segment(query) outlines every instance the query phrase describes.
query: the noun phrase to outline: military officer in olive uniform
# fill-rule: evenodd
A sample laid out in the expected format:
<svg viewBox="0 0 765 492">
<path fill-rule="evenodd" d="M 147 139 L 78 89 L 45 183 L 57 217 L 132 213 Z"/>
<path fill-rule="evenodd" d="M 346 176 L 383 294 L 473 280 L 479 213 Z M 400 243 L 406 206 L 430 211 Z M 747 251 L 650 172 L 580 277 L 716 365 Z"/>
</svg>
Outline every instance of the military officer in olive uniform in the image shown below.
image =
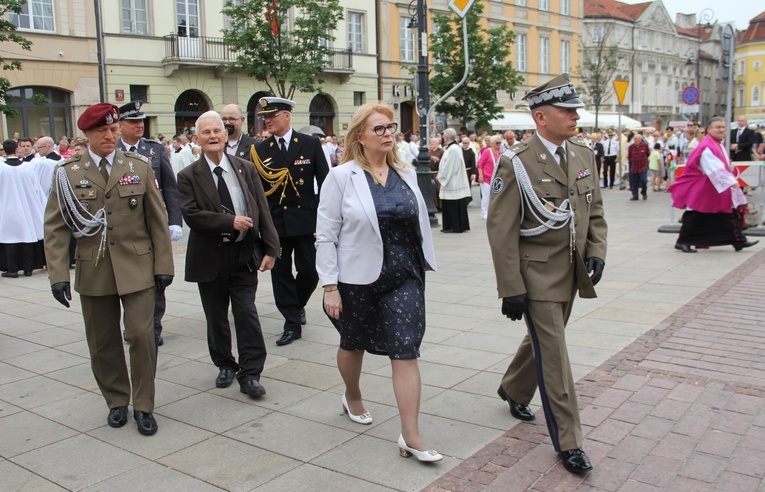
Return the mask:
<svg viewBox="0 0 765 492">
<path fill-rule="evenodd" d="M 295 105 L 294 101 L 273 97 L 265 97 L 260 100 L 260 115 L 264 117 L 266 126 L 271 136 L 257 146 L 255 163 L 263 182 L 274 224 L 279 235 L 281 253 L 272 271 L 272 282 L 276 306 L 285 319 L 283 335 L 275 343 L 280 346 L 301 338 L 302 326 L 306 323 L 304 307 L 318 284 L 318 277 L 315 266 L 315 235 L 318 198 L 315 187 L 320 188 L 330 169 L 318 138 L 296 132 L 291 127 L 291 112 Z M 292 269 L 293 251 L 297 276 L 293 276 Z"/>
<path fill-rule="evenodd" d="M 176 177 L 171 165 L 169 157 L 162 144 L 158 142 L 143 138 L 145 115 L 142 111 L 143 101 L 135 100 L 119 108 L 120 114 L 119 128 L 121 136 L 117 147 L 124 151 L 138 152 L 149 160 L 167 211 L 171 241 L 179 241 L 182 237 L 182 216 L 179 204 Z M 164 290 L 156 292 L 154 311 L 154 329 L 157 346 L 163 345 L 162 328 L 161 322 L 166 309 L 166 299 Z M 123 338 L 128 341 L 126 334 Z"/>
<path fill-rule="evenodd" d="M 582 473 L 593 469 L 583 449 L 580 418 L 564 333 L 576 292 L 583 298 L 596 298 L 594 286 L 600 280 L 604 266 L 607 227 L 605 222 L 594 154 L 586 144 L 573 138 L 578 120 L 577 108 L 583 106 L 567 74 L 563 74 L 528 92 L 526 97 L 537 128 L 536 134 L 527 142 L 514 144 L 500 159 L 492 182 L 487 227 L 503 314 L 513 320 L 526 319 L 528 331 L 509 366 L 498 390 L 499 396 L 510 404 L 511 415 L 522 420 L 534 420 L 534 415 L 528 406 L 538 386 L 550 436 L 556 452 L 560 453 L 565 468 L 572 473 Z"/>
<path fill-rule="evenodd" d="M 89 140 L 88 152 L 70 157 L 56 168 L 53 187 L 45 212 L 45 248 L 53 297 L 68 308 L 71 299 L 69 265 L 69 241 L 72 234 L 77 238 L 75 278 L 75 290 L 79 292 L 93 373 L 109 409 L 107 423 L 114 428 L 127 424 L 132 381 L 133 415 L 140 433 L 146 435 L 156 434 L 157 424 L 153 415 L 155 391 L 156 348 L 153 331 L 154 291 L 164 289 L 173 281 L 174 269 L 166 211 L 149 161 L 139 154 L 117 150 L 119 112 L 115 105 L 100 103 L 88 108 L 79 118 L 77 124 Z M 124 324 L 129 339 L 130 373 L 129 378 L 120 331 L 120 302 L 124 309 Z"/>
</svg>

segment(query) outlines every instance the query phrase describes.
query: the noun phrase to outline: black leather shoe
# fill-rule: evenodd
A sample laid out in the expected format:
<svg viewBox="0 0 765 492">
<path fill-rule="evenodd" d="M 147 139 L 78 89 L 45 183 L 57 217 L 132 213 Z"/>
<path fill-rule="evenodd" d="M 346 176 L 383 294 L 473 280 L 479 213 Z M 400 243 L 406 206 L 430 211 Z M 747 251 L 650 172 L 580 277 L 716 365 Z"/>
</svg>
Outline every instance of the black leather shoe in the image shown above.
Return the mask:
<svg viewBox="0 0 765 492">
<path fill-rule="evenodd" d="M 698 251 L 688 246 L 690 245 L 680 244 L 675 244 L 674 248 L 685 253 L 695 253 Z"/>
<path fill-rule="evenodd" d="M 500 386 L 497 392 L 500 397 L 509 404 L 511 415 L 517 419 L 524 421 L 531 421 L 535 419 L 535 416 L 528 405 L 524 405 L 516 402 L 509 397 L 501 386 Z"/>
<path fill-rule="evenodd" d="M 134 418 L 136 421 L 138 432 L 143 435 L 147 435 L 147 436 L 155 434 L 158 430 L 158 426 L 156 421 L 151 413 L 144 412 L 138 411 L 134 411 Z"/>
<path fill-rule="evenodd" d="M 262 396 L 266 394 L 265 388 L 255 379 L 251 379 L 240 385 L 240 392 L 247 395 L 252 398 L 256 398 Z"/>
<path fill-rule="evenodd" d="M 638 199 L 637 195 L 632 197 L 628 200 L 633 201 L 637 201 Z"/>
<path fill-rule="evenodd" d="M 580 474 L 591 471 L 593 468 L 588 457 L 582 449 L 576 449 L 572 450 L 559 452 L 564 468 L 571 473 Z"/>
<path fill-rule="evenodd" d="M 746 242 L 732 245 L 737 252 L 742 250 L 742 249 L 750 247 L 755 245 L 759 243 L 759 241 L 746 241 Z"/>
<path fill-rule="evenodd" d="M 4 272 L 0 275 L 3 277 L 8 278 L 18 278 L 19 276 L 17 272 Z"/>
<path fill-rule="evenodd" d="M 128 418 L 128 409 L 125 405 L 120 407 L 116 407 L 110 410 L 107 418 L 107 422 L 110 427 L 117 428 L 124 426 L 127 422 Z"/>
<path fill-rule="evenodd" d="M 293 331 L 285 331 L 282 335 L 276 342 L 276 346 L 282 346 L 287 345 L 291 343 L 295 340 L 299 340 L 302 336 L 301 333 L 297 333 Z"/>
<path fill-rule="evenodd" d="M 226 388 L 231 385 L 235 375 L 235 373 L 232 369 L 224 367 L 225 368 L 221 368 L 218 376 L 215 382 L 217 388 Z"/>
<path fill-rule="evenodd" d="M 300 317 L 300 321 L 301 325 L 307 325 L 306 312 L 304 307 L 303 309 L 301 309 Z"/>
</svg>

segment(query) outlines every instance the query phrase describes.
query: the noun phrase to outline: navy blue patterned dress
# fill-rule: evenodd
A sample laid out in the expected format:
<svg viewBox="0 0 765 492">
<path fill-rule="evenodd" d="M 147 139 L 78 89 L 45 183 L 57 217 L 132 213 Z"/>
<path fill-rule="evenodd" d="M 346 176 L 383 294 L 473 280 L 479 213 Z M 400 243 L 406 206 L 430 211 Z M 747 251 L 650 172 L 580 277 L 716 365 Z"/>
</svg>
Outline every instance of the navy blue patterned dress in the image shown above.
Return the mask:
<svg viewBox="0 0 765 492">
<path fill-rule="evenodd" d="M 338 283 L 343 309 L 339 321 L 332 320 L 341 335 L 340 348 L 351 351 L 364 350 L 372 354 L 386 355 L 393 359 L 411 359 L 419 357 L 419 349 L 425 330 L 424 282 L 425 262 L 422 251 L 418 217 L 418 203 L 415 195 L 394 170 L 390 169 L 385 186 L 375 184 L 370 174 L 365 173 L 370 188 L 376 211 L 384 249 L 384 258 L 380 276 L 373 284 L 357 285 Z"/>
</svg>

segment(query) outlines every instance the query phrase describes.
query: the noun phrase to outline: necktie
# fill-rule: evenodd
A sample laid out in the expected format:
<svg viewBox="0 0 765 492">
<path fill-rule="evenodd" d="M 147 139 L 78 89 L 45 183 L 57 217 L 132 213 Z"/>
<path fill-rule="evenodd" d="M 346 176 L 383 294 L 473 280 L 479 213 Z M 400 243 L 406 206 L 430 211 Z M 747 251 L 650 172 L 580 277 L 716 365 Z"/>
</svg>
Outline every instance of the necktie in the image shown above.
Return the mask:
<svg viewBox="0 0 765 492">
<path fill-rule="evenodd" d="M 560 166 L 564 173 L 568 176 L 568 171 L 566 155 L 564 148 L 560 146 L 556 149 L 556 153 L 560 158 L 560 163 L 559 161 Z"/>
<path fill-rule="evenodd" d="M 285 154 L 287 153 L 286 142 L 284 138 L 279 138 L 279 140 L 280 148 L 283 154 Z"/>
<path fill-rule="evenodd" d="M 612 151 L 612 143 L 613 143 L 611 139 L 609 139 L 608 142 L 608 154 L 610 155 Z"/>
<path fill-rule="evenodd" d="M 218 166 L 214 170 L 214 172 L 218 177 L 217 187 L 219 196 L 224 210 L 224 213 L 228 214 L 235 215 L 235 210 L 232 199 L 227 186 L 224 179 L 222 175 L 223 169 Z"/>
<path fill-rule="evenodd" d="M 107 167 L 109 162 L 105 159 L 101 159 L 100 164 L 100 168 L 99 170 L 104 179 L 104 180 L 107 184 L 109 180 L 109 173 Z"/>
<path fill-rule="evenodd" d="M 131 146 L 129 150 L 130 152 L 134 152 L 136 151 L 136 147 L 135 146 Z"/>
</svg>

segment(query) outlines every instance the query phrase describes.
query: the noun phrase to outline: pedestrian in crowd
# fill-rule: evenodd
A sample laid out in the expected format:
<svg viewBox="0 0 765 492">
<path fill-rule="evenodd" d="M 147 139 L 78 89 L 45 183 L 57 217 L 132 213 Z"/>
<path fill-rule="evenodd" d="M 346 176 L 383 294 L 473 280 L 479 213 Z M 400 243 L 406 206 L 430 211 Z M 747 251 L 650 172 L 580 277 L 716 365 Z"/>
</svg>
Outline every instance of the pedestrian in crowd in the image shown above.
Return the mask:
<svg viewBox="0 0 765 492">
<path fill-rule="evenodd" d="M 466 172 L 468 179 L 468 185 L 471 187 L 477 173 L 477 168 L 475 155 L 472 150 L 469 146 L 470 142 L 468 138 L 466 137 L 461 139 L 463 156 L 465 164 Z M 471 195 L 468 199 L 468 202 L 472 201 L 472 190 Z"/>
<path fill-rule="evenodd" d="M 335 151 L 335 159 L 338 163 L 342 162 L 342 157 L 346 149 L 345 148 L 345 139 L 343 138 L 344 139 L 339 139 L 338 142 L 337 147 Z"/>
<path fill-rule="evenodd" d="M 184 152 L 181 142 L 181 137 L 177 135 L 172 137 L 171 141 L 170 158 L 171 166 L 175 175 L 177 175 L 183 169 L 193 163 L 193 155 L 189 152 Z"/>
<path fill-rule="evenodd" d="M 439 194 L 442 210 L 442 233 L 460 233 L 470 230 L 469 220 L 467 212 L 468 200 L 471 195 L 463 154 L 461 148 L 456 142 L 456 131 L 448 127 L 444 132 L 445 151 L 439 165 L 438 180 L 441 186 Z"/>
<path fill-rule="evenodd" d="M 496 135 L 490 138 L 490 148 L 482 154 L 478 161 L 477 168 L 477 178 L 480 186 L 481 196 L 481 218 L 485 220 L 488 216 L 488 211 L 490 196 L 490 185 L 496 165 L 501 155 L 499 149 L 501 142 L 499 135 Z"/>
<path fill-rule="evenodd" d="M 675 208 L 687 209 L 683 214 L 681 230 L 674 248 L 685 253 L 697 253 L 691 246 L 704 247 L 730 245 L 737 251 L 756 245 L 758 241 L 749 242 L 742 232 L 741 219 L 736 208 L 746 204 L 746 199 L 734 174 L 724 146 L 726 127 L 724 118 L 715 117 L 710 120 L 707 135 L 689 156 L 683 173 L 669 188 Z"/>
<path fill-rule="evenodd" d="M 144 157 L 149 161 L 156 180 L 155 185 L 160 191 L 167 213 L 171 241 L 175 242 L 182 238 L 182 216 L 178 201 L 176 176 L 173 170 L 168 156 L 159 142 L 143 138 L 145 115 L 142 110 L 143 102 L 139 100 L 135 100 L 119 108 L 120 114 L 119 126 L 121 135 L 117 147 L 125 153 L 136 153 Z M 162 346 L 164 342 L 162 335 L 162 319 L 166 310 L 166 298 L 164 290 L 158 289 L 155 296 L 154 315 L 154 330 L 157 346 Z M 125 342 L 130 341 L 126 330 L 123 335 Z"/>
<path fill-rule="evenodd" d="M 433 137 L 430 139 L 428 152 L 430 157 L 430 161 L 429 168 L 432 172 L 432 181 L 434 184 L 435 189 L 434 198 L 434 205 L 437 211 L 441 211 L 441 201 L 439 197 L 440 187 L 441 185 L 437 177 L 441 159 L 443 156 L 444 150 L 441 146 L 441 138 Z M 405 159 L 404 162 L 408 162 Z"/>
<path fill-rule="evenodd" d="M 296 132 L 291 127 L 291 118 L 295 103 L 289 99 L 265 97 L 260 100 L 261 114 L 271 137 L 257 146 L 258 158 L 255 163 L 263 183 L 274 225 L 278 233 L 281 250 L 271 275 L 276 306 L 285 319 L 283 333 L 276 343 L 279 346 L 287 345 L 302 337 L 302 326 L 307 323 L 305 307 L 318 283 L 316 270 L 315 233 L 318 198 L 314 182 L 320 190 L 329 169 L 318 138 Z M 293 276 L 293 254 L 297 275 Z"/>
<path fill-rule="evenodd" d="M 752 160 L 752 151 L 755 141 L 755 134 L 747 125 L 747 117 L 740 115 L 737 121 L 738 127 L 730 131 L 730 151 L 731 161 L 735 162 L 748 161 Z"/>
<path fill-rule="evenodd" d="M 420 138 L 418 135 L 414 134 L 410 137 L 409 147 L 410 151 L 410 157 L 409 162 L 410 162 L 416 165 L 418 158 L 420 150 L 419 151 L 420 146 L 419 142 Z"/>
<path fill-rule="evenodd" d="M 504 132 L 503 139 L 502 143 L 500 147 L 500 153 L 503 154 L 508 150 L 514 146 L 516 139 L 514 131 L 510 130 Z"/>
<path fill-rule="evenodd" d="M 76 155 L 81 155 L 87 152 L 88 145 L 84 142 L 77 142 L 73 147 L 73 149 Z"/>
<path fill-rule="evenodd" d="M 64 159 L 55 150 L 55 142 L 50 136 L 40 136 L 37 140 L 35 145 L 38 151 L 39 156 L 29 163 L 34 168 L 39 180 L 41 186 L 45 193 L 45 199 L 43 202 L 43 208 L 48 197 L 46 196 L 50 193 L 54 171 L 59 162 Z"/>
<path fill-rule="evenodd" d="M 346 387 L 341 399 L 342 407 L 351 420 L 360 424 L 370 424 L 374 421 L 364 405 L 359 383 L 364 353 L 388 356 L 391 361 L 393 386 L 401 422 L 401 431 L 398 441 L 401 457 L 412 455 L 422 462 L 440 461 L 443 456 L 428 448 L 420 434 L 418 420 L 421 391 L 421 382 L 417 360 L 425 328 L 425 270 L 434 270 L 436 266 L 427 208 L 418 186 L 416 174 L 411 164 L 398 158 L 394 144 L 394 136 L 397 126 L 393 119 L 393 111 L 384 104 L 367 104 L 360 107 L 353 116 L 347 138 L 347 148 L 342 165 L 331 170 L 322 190 L 317 223 L 317 267 L 324 292 L 323 307 L 340 334 L 337 364 Z"/>
<path fill-rule="evenodd" d="M 2 147 L 8 157 L 4 163 L 0 163 L 0 236 L 0 246 L 3 256 L 0 260 L 0 266 L 3 271 L 2 278 L 18 278 L 21 269 L 25 277 L 31 276 L 36 265 L 42 267 L 40 260 L 35 260 L 36 245 L 43 237 L 43 219 L 47 195 L 41 184 L 39 177 L 34 166 L 22 162 L 16 155 L 18 145 L 16 141 L 10 139 L 3 142 Z"/>
<path fill-rule="evenodd" d="M 242 129 L 245 121 L 244 114 L 241 109 L 237 104 L 227 104 L 221 111 L 220 115 L 225 127 L 227 133 L 226 152 L 229 155 L 233 155 L 242 159 L 252 161 L 251 150 L 256 144 L 255 140 L 243 132 Z"/>
<path fill-rule="evenodd" d="M 650 150 L 647 144 L 644 140 L 642 134 L 639 133 L 634 135 L 632 144 L 628 148 L 629 173 L 630 189 L 633 196 L 629 199 L 633 201 L 638 200 L 638 191 L 642 194 L 643 200 L 647 200 L 647 182 L 648 160 Z"/>
<path fill-rule="evenodd" d="M 186 256 L 185 281 L 197 283 L 206 320 L 208 347 L 212 361 L 219 370 L 215 383 L 217 388 L 227 388 L 237 377 L 241 392 L 252 398 L 263 396 L 266 392 L 259 381 L 265 362 L 267 353 L 255 303 L 258 271 L 264 272 L 271 269 L 279 252 L 279 240 L 271 218 L 261 181 L 254 166 L 248 161 L 226 152 L 227 132 L 218 113 L 210 111 L 200 116 L 196 123 L 203 156 L 190 166 L 182 170 L 177 177 L 182 215 L 191 229 Z M 229 302 L 232 306 L 239 358 L 238 362 L 232 353 L 231 330 L 228 318 Z"/>
<path fill-rule="evenodd" d="M 605 153 L 603 144 L 602 139 L 602 133 L 599 137 L 598 133 L 591 134 L 591 141 L 589 145 L 593 152 L 595 156 L 596 162 L 597 176 L 599 177 L 601 174 L 601 170 L 603 166 L 604 153 Z"/>
<path fill-rule="evenodd" d="M 499 296 L 502 300 L 502 313 L 512 320 L 525 318 L 528 330 L 502 380 L 497 394 L 510 405 L 510 414 L 522 421 L 536 418 L 528 406 L 538 386 L 550 438 L 555 449 L 560 455 L 565 469 L 573 473 L 585 473 L 593 468 L 582 447 L 582 434 L 577 398 L 566 345 L 565 329 L 577 290 L 582 298 L 596 297 L 594 287 L 602 276 L 606 251 L 606 225 L 592 150 L 573 138 L 578 118 L 577 108 L 584 107 L 566 73 L 528 92 L 526 97 L 538 132 L 526 143 L 517 146 L 514 156 L 505 155 L 500 158 L 493 182 L 487 229 L 497 280 Z"/>
<path fill-rule="evenodd" d="M 402 133 L 398 133 L 396 137 L 396 152 L 400 160 L 404 162 L 411 162 L 410 158 L 411 154 L 408 143 L 405 139 L 405 135 Z"/>
<path fill-rule="evenodd" d="M 163 290 L 172 283 L 174 272 L 172 251 L 166 211 L 149 161 L 139 154 L 127 154 L 117 148 L 119 111 L 115 105 L 100 103 L 86 109 L 76 123 L 89 140 L 89 152 L 73 156 L 57 168 L 53 190 L 48 200 L 45 215 L 45 249 L 52 292 L 55 299 L 68 308 L 70 299 L 69 246 L 72 233 L 78 238 L 74 288 L 79 293 L 93 373 L 109 409 L 107 423 L 112 427 L 123 427 L 127 422 L 132 383 L 133 414 L 139 432 L 144 435 L 154 435 L 159 427 L 153 415 L 155 397 L 156 345 L 153 330 L 153 316 L 156 290 Z M 125 360 L 120 330 L 120 302 L 124 309 L 124 324 L 130 343 L 130 378 Z"/>
<path fill-rule="evenodd" d="M 603 188 L 607 188 L 612 189 L 615 182 L 617 160 L 620 153 L 620 144 L 615 132 L 612 128 L 606 131 L 607 138 L 604 143 L 603 178 Z"/>
<path fill-rule="evenodd" d="M 662 175 L 663 166 L 662 145 L 660 142 L 656 142 L 649 156 L 648 168 L 648 172 L 650 176 L 650 181 L 653 192 L 661 191 Z"/>
<path fill-rule="evenodd" d="M 33 141 L 29 138 L 22 138 L 18 140 L 18 148 L 17 153 L 19 157 L 22 162 L 31 162 L 35 158 L 34 145 Z"/>
<path fill-rule="evenodd" d="M 70 146 L 69 141 L 66 137 L 62 137 L 59 141 L 58 146 L 58 153 L 64 160 L 74 155 L 74 150 Z"/>
</svg>

